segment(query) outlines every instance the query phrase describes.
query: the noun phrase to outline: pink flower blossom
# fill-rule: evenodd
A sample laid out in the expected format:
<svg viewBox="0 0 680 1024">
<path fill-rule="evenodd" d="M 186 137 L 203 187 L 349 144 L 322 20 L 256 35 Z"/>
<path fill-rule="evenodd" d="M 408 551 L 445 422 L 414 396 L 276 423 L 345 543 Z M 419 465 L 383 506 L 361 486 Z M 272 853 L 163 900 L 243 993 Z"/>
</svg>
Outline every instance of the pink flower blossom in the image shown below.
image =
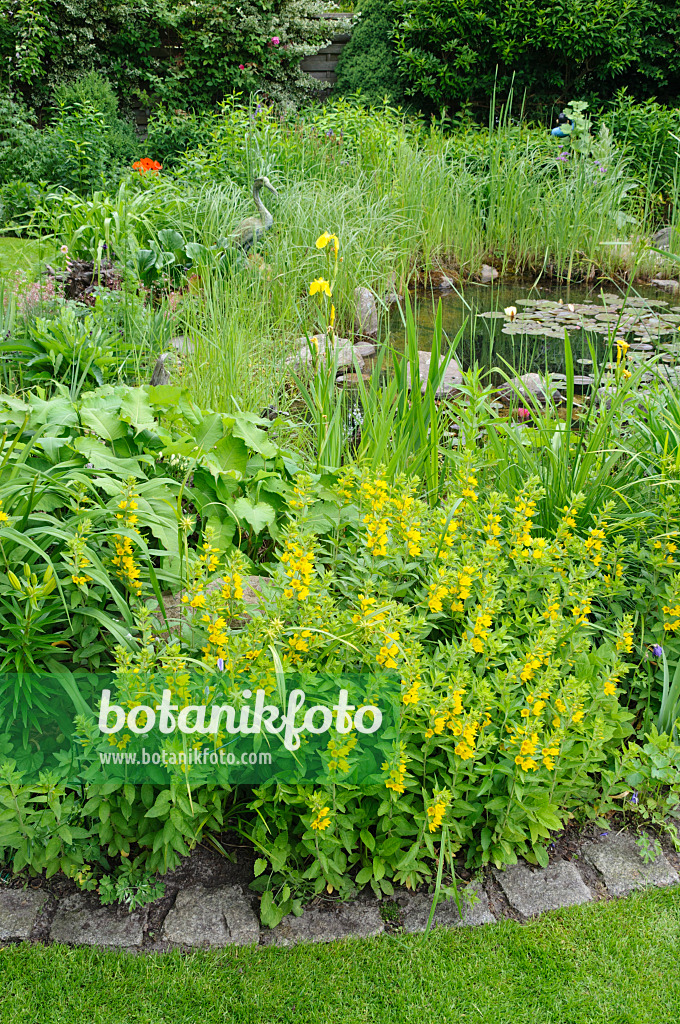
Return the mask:
<svg viewBox="0 0 680 1024">
<path fill-rule="evenodd" d="M 244 70 L 245 69 L 245 65 L 244 64 L 240 64 L 239 67 L 240 70 Z"/>
<path fill-rule="evenodd" d="M 274 36 L 271 40 L 271 44 L 274 46 L 278 46 L 280 43 L 280 39 L 278 36 Z"/>
<path fill-rule="evenodd" d="M 523 407 L 519 407 L 517 410 L 517 419 L 525 421 L 531 419 L 531 412 L 527 409 Z"/>
</svg>

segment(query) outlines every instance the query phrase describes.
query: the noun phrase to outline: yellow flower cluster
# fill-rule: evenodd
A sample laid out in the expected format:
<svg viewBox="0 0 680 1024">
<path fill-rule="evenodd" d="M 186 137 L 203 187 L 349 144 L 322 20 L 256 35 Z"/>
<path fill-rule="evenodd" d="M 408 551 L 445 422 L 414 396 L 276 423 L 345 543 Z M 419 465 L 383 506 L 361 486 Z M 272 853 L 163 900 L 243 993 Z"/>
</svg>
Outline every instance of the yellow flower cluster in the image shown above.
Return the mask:
<svg viewBox="0 0 680 1024">
<path fill-rule="evenodd" d="M 0 527 L 8 525 L 11 521 L 9 516 L 3 509 L 3 503 L 0 499 Z"/>
<path fill-rule="evenodd" d="M 414 705 L 418 704 L 419 700 L 420 689 L 422 685 L 422 680 L 420 675 L 416 675 L 414 679 L 406 686 L 408 687 L 403 694 L 402 699 L 404 705 Z M 402 685 L 404 682 L 402 679 Z"/>
<path fill-rule="evenodd" d="M 310 586 L 314 573 L 313 548 L 310 542 L 304 543 L 293 534 L 287 537 L 280 560 L 284 567 L 284 572 L 288 582 L 283 595 L 288 599 L 295 598 L 299 601 L 304 601 L 308 598 L 310 591 Z"/>
<path fill-rule="evenodd" d="M 602 550 L 606 535 L 604 528 L 591 527 L 588 532 L 589 534 L 584 544 L 587 553 L 592 556 L 592 565 L 599 566 L 602 560 Z"/>
<path fill-rule="evenodd" d="M 142 590 L 142 584 L 140 578 L 140 569 L 135 561 L 132 543 L 128 536 L 114 535 L 115 554 L 112 559 L 113 565 L 117 567 L 116 575 L 127 585 L 132 592 L 138 595 Z"/>
<path fill-rule="evenodd" d="M 537 514 L 537 505 L 534 499 L 518 495 L 515 500 L 515 504 L 512 519 L 512 528 L 510 541 L 513 547 L 510 555 L 514 558 L 521 557 L 525 549 L 531 548 L 533 541 L 531 534 L 533 526 L 533 520 Z"/>
<path fill-rule="evenodd" d="M 224 583 L 221 589 L 221 596 L 226 600 L 237 600 L 239 601 L 243 599 L 243 578 L 236 568 L 235 568 L 224 577 Z"/>
<path fill-rule="evenodd" d="M 398 794 L 403 794 L 405 790 L 406 767 L 408 759 L 404 752 L 405 748 L 405 744 L 400 742 L 391 760 L 383 762 L 381 769 L 388 774 L 385 783 L 386 788 Z"/>
<path fill-rule="evenodd" d="M 388 533 L 388 522 L 379 516 L 374 514 L 368 514 L 363 518 L 363 522 L 366 528 L 366 536 L 365 543 L 367 548 L 374 557 L 384 557 L 387 555 Z"/>
<path fill-rule="evenodd" d="M 397 659 L 400 655 L 400 650 L 397 642 L 400 638 L 400 633 L 396 630 L 384 633 L 384 641 L 376 657 L 377 662 L 384 667 L 389 669 L 397 667 Z"/>
<path fill-rule="evenodd" d="M 129 536 L 114 534 L 113 540 L 115 551 L 112 562 L 116 569 L 116 575 L 134 594 L 138 595 L 142 592 L 141 574 L 140 569 L 135 560 L 132 542 Z M 131 476 L 126 482 L 126 488 L 123 496 L 116 506 L 120 511 L 115 514 L 124 527 L 134 533 L 138 533 L 137 527 L 138 517 L 135 512 L 138 508 L 137 495 L 134 489 L 137 481 Z"/>
<path fill-rule="evenodd" d="M 343 773 L 350 771 L 350 765 L 348 759 L 349 755 L 358 743 L 356 734 L 348 734 L 341 740 L 333 735 L 329 741 L 327 749 L 331 756 L 328 762 L 328 769 L 332 772 L 339 771 Z"/>
<path fill-rule="evenodd" d="M 663 611 L 664 615 L 669 617 L 669 620 L 664 622 L 664 630 L 667 632 L 676 632 L 680 627 L 680 604 L 679 602 L 676 606 L 663 605 Z"/>
<path fill-rule="evenodd" d="M 477 653 L 482 653 L 484 649 L 484 641 L 488 639 L 488 631 L 492 624 L 492 615 L 486 610 L 480 609 L 477 614 L 474 622 L 473 631 L 473 635 L 470 641 L 473 650 Z"/>
<path fill-rule="evenodd" d="M 633 620 L 631 615 L 625 615 L 623 621 L 619 627 L 619 633 L 616 644 L 617 651 L 625 653 L 632 653 L 633 649 Z"/>
<path fill-rule="evenodd" d="M 487 535 L 487 547 L 494 551 L 500 550 L 500 541 L 497 539 L 502 535 L 501 522 L 501 516 L 490 512 L 485 521 L 484 531 Z"/>
<path fill-rule="evenodd" d="M 478 484 L 478 478 L 469 472 L 463 475 L 461 479 L 462 488 L 461 493 L 462 497 L 466 498 L 472 502 L 478 502 L 478 495 L 474 488 L 476 488 Z"/>
<path fill-rule="evenodd" d="M 84 586 L 92 580 L 91 576 L 82 571 L 91 566 L 91 561 L 88 556 L 86 539 L 91 530 L 92 522 L 88 519 L 84 519 L 77 525 L 75 536 L 69 539 L 66 544 L 66 552 L 63 558 L 69 568 L 72 580 L 76 585 Z"/>
<path fill-rule="evenodd" d="M 322 831 L 329 827 L 331 823 L 330 812 L 330 807 L 325 806 L 317 810 L 311 822 L 311 828 L 315 830 Z"/>
<path fill-rule="evenodd" d="M 433 803 L 427 808 L 428 824 L 429 833 L 433 833 L 439 830 L 443 822 L 450 800 L 449 793 L 445 791 L 437 795 Z"/>
</svg>

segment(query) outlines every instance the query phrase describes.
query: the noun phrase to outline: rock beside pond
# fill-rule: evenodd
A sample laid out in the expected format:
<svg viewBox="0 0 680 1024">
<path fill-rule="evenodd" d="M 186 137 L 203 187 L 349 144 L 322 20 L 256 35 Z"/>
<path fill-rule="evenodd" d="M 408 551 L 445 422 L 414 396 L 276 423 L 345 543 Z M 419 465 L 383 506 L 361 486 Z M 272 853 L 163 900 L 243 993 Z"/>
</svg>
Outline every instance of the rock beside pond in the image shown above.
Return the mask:
<svg viewBox="0 0 680 1024">
<path fill-rule="evenodd" d="M 655 278 L 651 280 L 651 285 L 670 292 L 675 292 L 680 291 L 680 282 L 676 280 L 670 279 Z"/>
<path fill-rule="evenodd" d="M 499 396 L 503 402 L 511 402 L 519 397 L 525 404 L 541 405 L 546 406 L 551 399 L 546 383 L 537 373 L 528 373 L 515 378 L 499 390 Z M 552 395 L 552 402 L 562 402 L 562 395 L 556 390 Z"/>
<path fill-rule="evenodd" d="M 376 338 L 378 331 L 378 311 L 373 293 L 367 287 L 358 287 L 354 289 L 355 309 L 355 334 L 369 338 Z"/>
<path fill-rule="evenodd" d="M 490 283 L 499 277 L 499 271 L 494 267 L 483 263 L 479 277 L 481 283 Z"/>
<path fill-rule="evenodd" d="M 312 366 L 316 359 L 323 362 L 329 359 L 335 359 L 337 369 L 353 368 L 356 362 L 360 369 L 363 368 L 364 362 L 363 358 L 348 339 L 336 337 L 328 341 L 325 334 L 312 335 L 311 339 L 303 338 L 297 339 L 298 352 L 287 359 L 286 363 L 296 369 L 300 369 L 307 366 Z"/>
<path fill-rule="evenodd" d="M 657 248 L 668 249 L 670 245 L 672 228 L 668 226 L 661 229 L 652 235 L 652 240 Z"/>
<path fill-rule="evenodd" d="M 448 363 L 436 392 L 436 397 L 443 397 L 455 393 L 463 382 L 463 375 L 460 366 L 452 356 Z M 425 393 L 427 382 L 429 376 L 432 352 L 418 351 L 419 365 L 419 376 L 421 383 L 421 393 Z M 410 390 L 411 382 L 410 365 L 407 365 L 407 384 Z M 440 360 L 440 365 L 446 360 L 447 356 L 443 355 Z"/>
<path fill-rule="evenodd" d="M 369 357 L 374 355 L 376 351 L 376 346 L 370 342 L 364 341 L 354 343 L 354 352 L 363 357 Z"/>
</svg>

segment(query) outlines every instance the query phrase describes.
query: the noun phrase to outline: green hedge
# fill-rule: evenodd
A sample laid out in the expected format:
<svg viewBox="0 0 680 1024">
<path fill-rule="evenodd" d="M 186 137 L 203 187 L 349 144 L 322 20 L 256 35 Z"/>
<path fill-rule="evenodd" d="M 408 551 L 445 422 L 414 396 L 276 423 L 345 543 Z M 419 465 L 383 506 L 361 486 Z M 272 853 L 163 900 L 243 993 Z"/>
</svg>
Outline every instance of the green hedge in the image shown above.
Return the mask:
<svg viewBox="0 0 680 1024">
<path fill-rule="evenodd" d="M 181 0 L 168 4 L 160 0 L 118 0 L 115 4 L 102 0 L 19 0 L 0 5 L 0 67 L 7 68 L 10 87 L 36 109 L 49 104 L 53 88 L 93 70 L 106 74 L 123 97 L 143 96 L 147 91 L 179 107 L 197 109 L 211 106 L 235 89 L 247 93 L 263 89 L 274 99 L 291 100 L 315 91 L 314 79 L 299 70 L 300 60 L 327 44 L 337 27 L 324 18 L 325 4 L 320 0 Z"/>
<path fill-rule="evenodd" d="M 368 1 L 363 8 L 359 25 L 341 60 L 339 85 L 344 93 L 359 86 L 370 99 L 382 99 L 385 92 L 391 93 L 391 82 L 404 81 L 407 93 L 424 109 L 457 108 L 468 103 L 486 107 L 493 95 L 504 99 L 512 88 L 532 113 L 550 113 L 551 107 L 579 96 L 596 102 L 610 98 L 624 84 L 636 98 L 655 97 L 674 105 L 680 89 L 680 4 L 677 0 L 655 3 L 650 0 L 562 0 L 558 3 L 546 0 L 389 0 L 386 4 Z"/>
</svg>

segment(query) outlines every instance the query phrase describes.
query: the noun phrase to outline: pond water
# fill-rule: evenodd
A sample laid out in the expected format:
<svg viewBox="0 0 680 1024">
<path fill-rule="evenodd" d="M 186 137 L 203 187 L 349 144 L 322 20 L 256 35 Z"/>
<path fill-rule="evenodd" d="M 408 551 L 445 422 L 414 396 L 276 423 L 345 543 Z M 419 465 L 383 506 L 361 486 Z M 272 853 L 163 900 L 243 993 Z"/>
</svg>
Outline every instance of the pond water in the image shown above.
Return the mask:
<svg viewBox="0 0 680 1024">
<path fill-rule="evenodd" d="M 443 329 L 446 343 L 451 343 L 462 326 L 464 331 L 456 351 L 456 358 L 464 370 L 476 364 L 487 373 L 491 384 L 501 384 L 502 374 L 494 370 L 563 374 L 565 369 L 564 330 L 568 330 L 576 374 L 590 375 L 593 371 L 593 359 L 599 367 L 617 358 L 613 338 L 624 338 L 630 346 L 628 361 L 639 361 L 660 354 L 664 363 L 680 362 L 680 297 L 658 289 L 641 286 L 628 292 L 617 292 L 610 282 L 590 288 L 571 288 L 532 287 L 532 282 L 505 281 L 487 286 L 467 285 L 462 292 L 451 291 L 441 296 Z M 414 297 L 419 349 L 430 351 L 439 294 L 422 293 Z M 400 311 L 394 308 L 390 320 L 390 340 L 396 349 L 404 349 L 405 333 Z M 508 315 L 503 310 L 514 306 L 517 313 Z"/>
</svg>

